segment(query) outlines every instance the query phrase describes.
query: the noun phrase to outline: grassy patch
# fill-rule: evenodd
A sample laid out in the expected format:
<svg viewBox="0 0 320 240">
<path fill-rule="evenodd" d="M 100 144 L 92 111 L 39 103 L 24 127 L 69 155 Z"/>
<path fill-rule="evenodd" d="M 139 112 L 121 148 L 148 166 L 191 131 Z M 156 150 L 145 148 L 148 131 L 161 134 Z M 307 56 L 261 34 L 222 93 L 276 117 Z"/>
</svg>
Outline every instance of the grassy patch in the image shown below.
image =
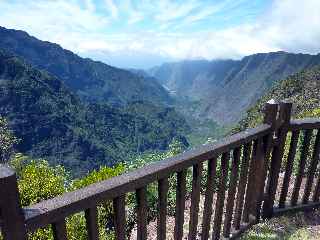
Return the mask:
<svg viewBox="0 0 320 240">
<path fill-rule="evenodd" d="M 320 214 L 319 210 L 314 212 L 306 213 L 300 213 L 292 215 L 284 216 L 266 221 L 262 222 L 254 227 L 241 237 L 242 240 L 259 240 L 274 239 L 295 240 L 320 239 Z"/>
</svg>

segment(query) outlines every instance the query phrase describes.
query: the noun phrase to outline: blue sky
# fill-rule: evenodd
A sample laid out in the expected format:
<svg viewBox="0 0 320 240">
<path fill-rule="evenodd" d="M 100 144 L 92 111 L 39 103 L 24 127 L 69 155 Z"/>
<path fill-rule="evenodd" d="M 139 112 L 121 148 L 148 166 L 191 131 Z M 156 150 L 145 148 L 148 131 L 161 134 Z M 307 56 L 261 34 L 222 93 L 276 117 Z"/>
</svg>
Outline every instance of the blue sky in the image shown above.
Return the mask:
<svg viewBox="0 0 320 240">
<path fill-rule="evenodd" d="M 0 25 L 5 27 L 23 30 L 40 39 L 58 43 L 63 47 L 71 50 L 82 56 L 100 60 L 112 65 L 123 67 L 148 68 L 166 61 L 173 61 L 185 59 L 206 59 L 229 58 L 238 59 L 246 55 L 261 52 L 277 51 L 281 50 L 293 52 L 318 53 L 320 49 L 320 0 L 206 0 L 202 1 L 190 0 L 157 0 L 33 0 L 0 0 Z"/>
</svg>

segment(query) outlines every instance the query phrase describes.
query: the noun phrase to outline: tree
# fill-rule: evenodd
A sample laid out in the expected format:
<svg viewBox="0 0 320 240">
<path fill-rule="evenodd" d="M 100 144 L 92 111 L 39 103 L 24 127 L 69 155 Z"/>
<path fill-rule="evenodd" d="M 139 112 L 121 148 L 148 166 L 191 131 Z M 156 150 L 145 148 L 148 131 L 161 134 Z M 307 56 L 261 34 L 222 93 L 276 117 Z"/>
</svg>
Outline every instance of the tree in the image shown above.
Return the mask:
<svg viewBox="0 0 320 240">
<path fill-rule="evenodd" d="M 10 130 L 6 119 L 0 116 L 0 163 L 4 163 L 8 162 L 14 151 L 13 148 L 14 144 L 15 144 L 18 142 L 16 137 L 13 134 L 11 130 Z"/>
</svg>

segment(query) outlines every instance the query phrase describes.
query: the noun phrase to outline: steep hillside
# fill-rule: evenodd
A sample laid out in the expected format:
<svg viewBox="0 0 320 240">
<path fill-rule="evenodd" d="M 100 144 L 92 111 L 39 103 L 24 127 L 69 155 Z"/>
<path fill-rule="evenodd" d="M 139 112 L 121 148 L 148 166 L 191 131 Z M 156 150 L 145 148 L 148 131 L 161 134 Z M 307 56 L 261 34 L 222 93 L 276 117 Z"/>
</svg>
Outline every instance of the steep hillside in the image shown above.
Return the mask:
<svg viewBox="0 0 320 240">
<path fill-rule="evenodd" d="M 169 63 L 149 70 L 149 73 L 178 95 L 190 98 L 198 103 L 197 109 L 192 113 L 199 118 L 208 118 L 217 122 L 222 125 L 232 124 L 241 119 L 243 113 L 253 104 L 276 82 L 302 70 L 320 64 L 320 55 L 296 54 L 281 52 L 273 52 L 275 53 L 256 54 L 245 57 L 241 60 L 237 61 L 230 60 L 198 61 L 186 61 L 175 63 Z"/>
<path fill-rule="evenodd" d="M 42 157 L 47 159 L 53 164 L 62 164 L 76 175 L 80 175 L 101 165 L 111 165 L 117 162 L 127 160 L 131 155 L 148 150 L 163 150 L 167 148 L 172 139 L 176 138 L 187 144 L 183 135 L 188 132 L 189 128 L 184 119 L 171 108 L 157 106 L 143 102 L 134 102 L 120 108 L 115 108 L 103 103 L 94 103 L 86 105 L 75 95 L 56 77 L 44 71 L 40 71 L 15 56 L 0 50 L 0 115 L 8 119 L 10 126 L 20 141 L 17 147 L 18 151 L 28 154 L 34 157 Z"/>
<path fill-rule="evenodd" d="M 261 110 L 263 107 L 264 103 L 271 99 L 280 100 L 288 100 L 293 102 L 294 106 L 293 111 L 294 117 L 300 118 L 301 117 L 320 117 L 320 66 L 315 66 L 313 68 L 299 72 L 281 81 L 277 84 L 266 94 L 259 99 L 257 103 L 247 111 L 246 116 L 242 121 L 241 119 L 238 129 L 243 129 L 254 126 L 261 122 L 262 118 Z"/>
<path fill-rule="evenodd" d="M 100 62 L 82 58 L 68 50 L 63 49 L 59 45 L 39 40 L 22 31 L 13 30 L 0 27 L 0 48 L 4 49 L 22 57 L 37 68 L 47 71 L 61 79 L 68 87 L 85 99 L 90 101 L 103 100 L 114 105 L 121 105 L 133 101 L 149 101 L 156 104 L 167 104 L 171 102 L 171 98 L 163 87 L 155 81 L 150 81 L 141 76 L 128 71 L 116 68 Z"/>
</svg>

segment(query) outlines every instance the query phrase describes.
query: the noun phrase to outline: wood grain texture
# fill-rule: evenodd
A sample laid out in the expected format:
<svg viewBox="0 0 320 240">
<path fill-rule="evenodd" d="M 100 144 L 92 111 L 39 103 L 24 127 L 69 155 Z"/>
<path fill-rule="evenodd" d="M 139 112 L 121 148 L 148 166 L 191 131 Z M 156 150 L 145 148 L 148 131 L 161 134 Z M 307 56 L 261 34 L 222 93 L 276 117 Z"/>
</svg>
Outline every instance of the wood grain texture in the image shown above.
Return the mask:
<svg viewBox="0 0 320 240">
<path fill-rule="evenodd" d="M 251 156 L 252 143 L 250 142 L 244 146 L 242 161 L 241 166 L 240 176 L 239 180 L 237 196 L 235 214 L 235 219 L 233 225 L 233 227 L 237 230 L 239 230 L 242 216 L 244 198 L 245 196 L 245 191 L 247 183 L 248 178 L 248 174 L 249 164 Z"/>
<path fill-rule="evenodd" d="M 314 178 L 317 168 L 319 160 L 320 146 L 320 132 L 318 129 L 317 133 L 314 146 L 313 147 L 313 151 L 312 160 L 309 167 L 308 168 L 307 181 L 305 187 L 303 198 L 303 201 L 302 199 L 303 204 L 307 204 L 309 201 L 309 197 L 311 193 L 311 189 L 313 184 Z"/>
<path fill-rule="evenodd" d="M 158 182 L 158 209 L 157 228 L 157 239 L 160 240 L 165 240 L 166 238 L 166 228 L 167 206 L 167 198 L 169 185 L 167 177 L 163 179 L 160 179 Z"/>
<path fill-rule="evenodd" d="M 126 232 L 126 216 L 125 211 L 126 213 L 125 204 L 125 195 L 123 195 L 118 197 L 113 200 L 114 215 L 115 231 L 116 239 L 119 240 L 125 240 Z"/>
<path fill-rule="evenodd" d="M 300 131 L 293 131 L 291 137 L 290 146 L 286 164 L 285 173 L 283 180 L 280 197 L 279 204 L 279 208 L 284 208 L 287 197 L 289 185 L 292 173 L 293 165 L 296 153 L 298 140 L 299 139 Z"/>
<path fill-rule="evenodd" d="M 22 209 L 20 205 L 20 200 L 18 187 L 16 175 L 14 171 L 6 166 L 0 164 L 0 200 L 1 228 L 1 232 L 5 240 L 26 240 L 27 238 L 26 230 L 24 222 L 24 217 Z"/>
<path fill-rule="evenodd" d="M 66 223 L 64 219 L 61 220 L 56 222 L 52 224 L 53 235 L 55 240 L 67 240 L 67 236 Z"/>
<path fill-rule="evenodd" d="M 233 158 L 231 170 L 231 176 L 229 185 L 228 190 L 228 195 L 227 200 L 225 217 L 224 222 L 223 234 L 226 238 L 230 237 L 230 230 L 232 218 L 234 207 L 234 203 L 238 178 L 238 174 L 239 164 L 240 160 L 241 148 L 235 148 L 233 152 Z"/>
<path fill-rule="evenodd" d="M 205 198 L 203 216 L 201 240 L 207 240 L 209 237 L 210 226 L 212 213 L 212 208 L 214 189 L 214 185 L 216 174 L 216 172 L 217 158 L 213 158 L 208 161 L 208 168 L 206 186 Z"/>
<path fill-rule="evenodd" d="M 98 220 L 98 214 L 97 209 L 98 208 L 95 207 L 85 210 L 86 228 L 87 228 L 88 238 L 90 240 L 98 240 L 99 238 Z"/>
<path fill-rule="evenodd" d="M 175 240 L 180 240 L 183 238 L 183 234 L 184 214 L 185 205 L 186 193 L 186 169 L 182 171 L 177 173 L 177 180 L 176 199 L 176 205 L 175 218 L 174 237 Z"/>
<path fill-rule="evenodd" d="M 225 153 L 223 153 L 221 160 L 221 172 L 219 178 L 219 185 L 215 210 L 214 222 L 213 224 L 212 239 L 215 240 L 220 239 L 221 225 L 224 206 L 225 195 L 228 172 L 228 168 L 230 155 L 229 151 Z"/>
<path fill-rule="evenodd" d="M 310 143 L 312 135 L 312 130 L 309 129 L 305 131 L 303 143 L 301 153 L 300 160 L 298 168 L 298 173 L 297 173 L 295 181 L 294 188 L 291 199 L 291 205 L 294 206 L 296 205 L 298 200 L 300 188 L 301 186 L 302 180 L 304 173 L 306 163 L 310 145 Z"/>
<path fill-rule="evenodd" d="M 147 213 L 148 209 L 147 206 L 146 191 L 147 191 L 146 187 L 144 187 L 136 190 L 137 206 L 137 240 L 146 240 L 147 238 Z"/>
<path fill-rule="evenodd" d="M 188 239 L 191 240 L 195 240 L 197 235 L 198 218 L 199 210 L 200 193 L 201 183 L 202 167 L 202 163 L 193 166 L 192 190 L 191 197 L 190 219 L 189 224 L 189 232 Z"/>
</svg>

